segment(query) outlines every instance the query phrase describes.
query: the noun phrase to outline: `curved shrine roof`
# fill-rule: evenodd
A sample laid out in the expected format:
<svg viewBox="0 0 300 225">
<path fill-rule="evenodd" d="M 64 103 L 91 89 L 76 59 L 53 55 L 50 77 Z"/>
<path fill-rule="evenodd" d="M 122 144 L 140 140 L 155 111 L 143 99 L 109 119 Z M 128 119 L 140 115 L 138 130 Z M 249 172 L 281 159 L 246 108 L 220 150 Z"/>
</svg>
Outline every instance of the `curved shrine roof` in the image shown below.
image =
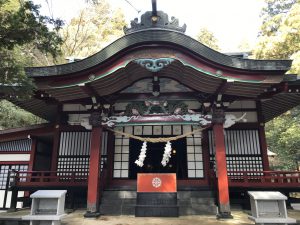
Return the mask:
<svg viewBox="0 0 300 225">
<path fill-rule="evenodd" d="M 240 58 L 223 54 L 212 49 L 184 34 L 186 26 L 179 26 L 178 20 L 173 16 L 169 22 L 168 15 L 161 11 L 154 13 L 149 11 L 142 15 L 140 22 L 136 19 L 131 22 L 131 27 L 124 27 L 125 35 L 97 53 L 83 60 L 68 64 L 45 67 L 26 68 L 26 74 L 35 80 L 40 93 L 45 93 L 51 96 L 52 103 L 51 108 L 42 98 L 35 98 L 30 102 L 24 102 L 16 100 L 9 100 L 23 108 L 49 120 L 54 120 L 57 110 L 57 103 L 90 98 L 94 96 L 103 96 L 118 93 L 137 81 L 147 78 L 151 78 L 155 75 L 176 80 L 196 92 L 201 92 L 215 95 L 222 89 L 222 94 L 244 98 L 260 99 L 263 95 L 272 96 L 273 85 L 281 85 L 283 81 L 285 72 L 290 69 L 292 60 L 256 60 Z M 300 94 L 289 95 L 285 93 L 277 93 L 274 97 L 262 103 L 262 109 L 266 122 L 299 102 Z M 281 104 L 287 98 L 289 103 Z"/>
<path fill-rule="evenodd" d="M 97 53 L 87 58 L 77 62 L 60 65 L 44 67 L 36 67 L 26 68 L 26 72 L 29 77 L 34 77 L 57 76 L 80 72 L 102 64 L 113 57 L 117 57 L 130 49 L 133 49 L 139 46 L 148 45 L 172 46 L 181 48 L 196 56 L 213 63 L 233 69 L 253 71 L 275 71 L 283 73 L 290 69 L 292 60 L 260 60 L 244 59 L 226 55 L 216 51 L 202 44 L 196 40 L 186 35 L 179 32 L 158 28 L 156 29 L 151 29 L 138 31 L 124 36 L 114 42 Z"/>
</svg>

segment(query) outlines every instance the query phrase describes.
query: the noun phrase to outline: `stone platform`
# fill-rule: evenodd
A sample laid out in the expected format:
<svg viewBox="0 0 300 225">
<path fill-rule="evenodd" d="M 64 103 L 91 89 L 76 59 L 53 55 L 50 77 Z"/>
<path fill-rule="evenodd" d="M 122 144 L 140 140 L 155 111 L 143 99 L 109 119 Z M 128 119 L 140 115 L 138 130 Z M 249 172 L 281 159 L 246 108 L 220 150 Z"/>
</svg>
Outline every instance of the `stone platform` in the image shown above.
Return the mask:
<svg viewBox="0 0 300 225">
<path fill-rule="evenodd" d="M 205 190 L 203 191 L 177 191 L 177 204 L 179 208 L 179 216 L 192 215 L 216 215 L 217 211 L 216 210 L 215 200 L 213 192 Z M 129 191 L 111 190 L 109 191 L 104 191 L 102 197 L 100 207 L 100 211 L 102 215 L 135 215 L 135 209 L 137 198 L 137 191 Z"/>
</svg>

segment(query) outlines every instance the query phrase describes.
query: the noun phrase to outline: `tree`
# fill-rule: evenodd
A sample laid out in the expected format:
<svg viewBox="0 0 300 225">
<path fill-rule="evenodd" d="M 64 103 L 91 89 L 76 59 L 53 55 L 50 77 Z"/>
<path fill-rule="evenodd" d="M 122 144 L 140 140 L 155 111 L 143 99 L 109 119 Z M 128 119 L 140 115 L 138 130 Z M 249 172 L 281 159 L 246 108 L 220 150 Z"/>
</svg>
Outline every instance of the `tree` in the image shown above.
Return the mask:
<svg viewBox="0 0 300 225">
<path fill-rule="evenodd" d="M 3 101 L 0 101 L 0 130 L 5 129 L 17 127 L 20 127 L 45 122 L 44 120 L 24 110 L 5 100 L 1 100 Z"/>
<path fill-rule="evenodd" d="M 291 70 L 287 73 L 296 73 L 300 74 L 300 0 L 265 0 L 266 6 L 263 10 L 262 14 L 263 22 L 259 36 L 259 41 L 254 52 L 255 57 L 258 59 L 294 59 Z M 266 124 L 266 130 L 267 142 L 270 149 L 278 154 L 280 164 L 277 168 L 286 169 L 296 169 L 300 154 L 300 135 L 299 131 L 300 127 L 300 110 L 299 106 L 276 118 Z"/>
<path fill-rule="evenodd" d="M 35 60 L 28 53 L 28 48 L 43 56 L 49 55 L 53 58 L 57 57 L 60 53 L 60 45 L 63 41 L 57 33 L 62 25 L 62 21 L 40 15 L 38 6 L 29 1 L 15 0 L 0 0 L 0 86 L 0 96 L 11 95 L 20 98 L 25 98 L 32 94 L 34 87 L 32 80 L 27 77 L 24 70 L 24 66 L 32 66 Z M 0 129 L 22 126 L 41 122 L 41 119 L 23 110 L 4 100 L 0 100 Z M 13 92 L 9 93 L 4 93 L 5 86 L 13 86 Z"/>
<path fill-rule="evenodd" d="M 103 0 L 104 1 L 97 1 L 80 11 L 79 16 L 72 19 L 70 23 L 63 29 L 61 33 L 64 40 L 62 47 L 62 51 L 65 57 L 71 57 L 84 58 L 93 54 L 94 54 L 110 43 L 123 35 L 123 28 L 126 24 L 124 14 L 120 9 L 113 11 L 107 1 Z"/>
<path fill-rule="evenodd" d="M 220 50 L 219 46 L 218 45 L 218 41 L 215 37 L 213 33 L 206 28 L 201 28 L 196 38 L 196 40 L 215 50 Z"/>
<path fill-rule="evenodd" d="M 263 15 L 263 23 L 261 27 L 261 31 L 259 35 L 259 41 L 257 46 L 254 52 L 255 57 L 258 59 L 294 59 L 293 64 L 290 73 L 295 73 L 300 74 L 300 0 L 266 0 L 267 6 L 263 10 L 262 17 Z"/>
<path fill-rule="evenodd" d="M 60 45 L 63 41 L 58 34 L 58 31 L 62 25 L 62 21 L 53 19 L 45 16 L 40 15 L 38 6 L 29 1 L 7 0 L 0 0 L 0 81 L 0 85 L 7 86 L 15 86 L 18 93 L 10 93 L 22 96 L 28 96 L 32 90 L 34 86 L 31 80 L 25 75 L 24 66 L 29 65 L 30 63 L 30 58 L 26 55 L 24 55 L 22 49 L 27 48 L 30 44 L 30 46 L 43 54 L 49 54 L 53 57 L 56 57 L 60 52 Z M 52 25 L 52 29 L 48 27 Z"/>
<path fill-rule="evenodd" d="M 298 163 L 300 154 L 300 136 L 299 132 L 300 128 L 300 107 L 296 107 L 296 108 L 278 117 L 267 123 L 266 128 L 266 134 L 268 145 L 271 151 L 277 153 L 278 161 L 279 162 L 274 169 L 278 169 L 293 170 L 299 167 Z"/>
</svg>

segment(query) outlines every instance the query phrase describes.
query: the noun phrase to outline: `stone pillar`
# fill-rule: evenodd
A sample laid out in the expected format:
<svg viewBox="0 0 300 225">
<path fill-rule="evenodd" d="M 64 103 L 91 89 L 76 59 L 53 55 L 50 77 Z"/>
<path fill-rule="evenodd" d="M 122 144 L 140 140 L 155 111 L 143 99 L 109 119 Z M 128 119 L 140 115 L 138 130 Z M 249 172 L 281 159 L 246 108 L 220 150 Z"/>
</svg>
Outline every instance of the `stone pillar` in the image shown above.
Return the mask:
<svg viewBox="0 0 300 225">
<path fill-rule="evenodd" d="M 90 122 L 91 126 L 92 124 L 91 141 L 90 157 L 89 170 L 88 184 L 87 201 L 87 211 L 84 216 L 87 217 L 97 217 L 100 215 L 99 210 L 100 188 L 100 181 L 99 181 L 101 169 L 100 164 L 101 166 L 101 153 L 102 137 L 101 114 L 97 112 L 91 113 Z"/>
<path fill-rule="evenodd" d="M 219 211 L 218 218 L 231 218 L 231 214 L 229 196 L 228 176 L 227 174 L 226 151 L 224 135 L 224 131 L 223 124 L 225 120 L 225 115 L 224 110 L 216 107 L 213 111 L 213 115 L 212 119 L 216 153 L 215 152 L 216 168 L 218 188 L 218 195 Z"/>
</svg>

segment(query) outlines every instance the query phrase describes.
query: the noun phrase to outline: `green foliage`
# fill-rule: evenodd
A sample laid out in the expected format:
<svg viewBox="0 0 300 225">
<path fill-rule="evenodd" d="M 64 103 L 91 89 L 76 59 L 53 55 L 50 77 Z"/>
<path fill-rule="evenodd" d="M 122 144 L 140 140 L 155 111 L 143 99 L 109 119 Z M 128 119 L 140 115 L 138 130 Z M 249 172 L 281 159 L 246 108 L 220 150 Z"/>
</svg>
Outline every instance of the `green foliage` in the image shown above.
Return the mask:
<svg viewBox="0 0 300 225">
<path fill-rule="evenodd" d="M 33 55 L 29 54 L 32 50 L 41 55 L 49 55 L 53 58 L 57 57 L 60 53 L 60 45 L 63 41 L 57 33 L 62 25 L 62 21 L 40 15 L 38 6 L 29 1 L 15 0 L 0 0 L 0 87 L 0 95 L 10 95 L 25 99 L 32 94 L 34 87 L 32 80 L 27 77 L 24 70 L 24 66 L 31 66 L 35 65 Z M 4 100 L 0 102 L 0 129 L 16 127 L 39 123 L 43 120 L 19 108 Z M 10 92 L 4 92 L 4 90 L 10 90 Z"/>
<path fill-rule="evenodd" d="M 215 50 L 220 50 L 219 46 L 218 45 L 218 41 L 215 37 L 213 33 L 206 28 L 201 28 L 196 38 L 196 40 Z"/>
<path fill-rule="evenodd" d="M 54 20 L 48 17 L 43 16 L 39 14 L 38 6 L 34 4 L 30 1 L 21 2 L 18 10 L 7 10 L 1 7 L 10 2 L 11 1 L 5 1 L 1 0 L 0 3 L 0 8 L 5 10 L 0 10 L 0 32 L 1 30 L 0 48 L 4 48 L 9 50 L 13 50 L 16 45 L 23 45 L 29 43 L 34 43 L 37 49 L 43 52 L 56 56 L 59 51 L 59 46 L 61 39 L 55 31 L 58 31 L 62 24 L 62 20 Z M 54 30 L 51 32 L 47 26 L 49 24 L 54 26 Z"/>
<path fill-rule="evenodd" d="M 300 74 L 300 0 L 265 0 L 266 6 L 262 11 L 263 22 L 259 36 L 259 41 L 254 53 L 255 57 L 259 59 L 294 59 L 292 68 L 288 73 L 296 73 Z M 266 135 L 268 145 L 271 151 L 277 153 L 278 162 L 275 169 L 297 169 L 297 165 L 300 154 L 300 106 L 299 106 L 276 118 L 266 124 Z"/>
<path fill-rule="evenodd" d="M 263 24 L 261 28 L 261 34 L 269 36 L 277 32 L 279 27 L 281 23 L 284 19 L 291 8 L 296 2 L 296 0 L 265 0 L 266 5 L 265 6 L 262 11 L 261 16 L 263 19 Z"/>
<path fill-rule="evenodd" d="M 126 24 L 124 14 L 120 9 L 115 11 L 111 10 L 110 6 L 107 1 L 97 1 L 92 4 L 86 8 L 80 11 L 79 16 L 72 19 L 70 23 L 63 29 L 61 33 L 64 40 L 62 51 L 65 57 L 84 58 L 93 54 L 99 51 L 110 43 L 123 35 L 123 28 Z"/>
<path fill-rule="evenodd" d="M 44 120 L 30 113 L 23 110 L 11 103 L 5 100 L 1 100 L 3 101 L 0 101 L 0 130 L 3 129 L 19 127 L 35 124 L 38 124 L 44 122 Z"/>
<path fill-rule="evenodd" d="M 0 81 L 1 85 L 19 87 L 14 91 L 20 93 L 10 93 L 19 96 L 28 96 L 34 87 L 32 81 L 26 77 L 24 70 L 24 66 L 29 66 L 31 61 L 28 55 L 22 51 L 30 46 L 43 54 L 49 54 L 53 57 L 56 57 L 60 52 L 60 45 L 62 41 L 57 32 L 62 25 L 62 21 L 53 19 L 39 14 L 39 7 L 30 1 L 6 0 L 0 0 L 0 69 Z"/>
<path fill-rule="evenodd" d="M 274 169 L 278 169 L 293 170 L 297 169 L 298 165 L 298 161 L 300 156 L 300 106 L 299 106 L 276 118 L 266 124 L 266 134 L 268 145 L 271 151 L 277 153 L 278 160 L 276 161 L 281 162 L 276 165 Z"/>
<path fill-rule="evenodd" d="M 287 1 L 281 0 L 266 0 L 267 6 L 263 11 L 264 22 L 262 26 L 258 44 L 254 52 L 255 57 L 258 59 L 294 59 L 293 64 L 290 73 L 295 73 L 300 74 L 300 0 L 291 0 Z"/>
</svg>

